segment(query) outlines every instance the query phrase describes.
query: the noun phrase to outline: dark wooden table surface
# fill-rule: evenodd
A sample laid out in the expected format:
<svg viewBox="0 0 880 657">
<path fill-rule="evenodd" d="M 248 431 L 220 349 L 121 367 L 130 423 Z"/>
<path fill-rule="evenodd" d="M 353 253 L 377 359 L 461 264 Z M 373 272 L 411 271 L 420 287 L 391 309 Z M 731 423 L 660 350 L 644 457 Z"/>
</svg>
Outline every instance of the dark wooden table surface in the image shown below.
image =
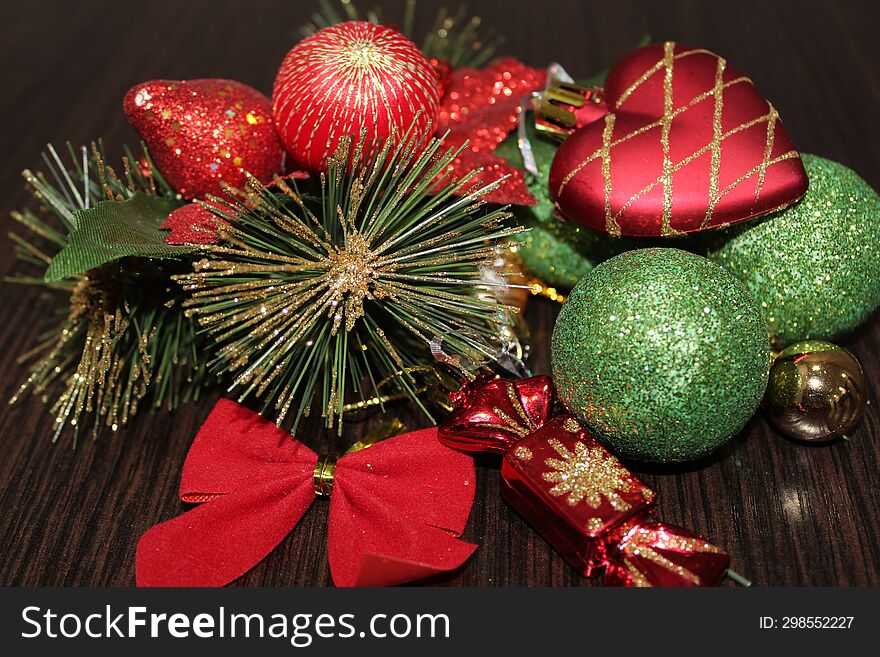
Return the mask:
<svg viewBox="0 0 880 657">
<path fill-rule="evenodd" d="M 227 77 L 270 92 L 275 70 L 314 6 L 307 2 L 41 2 L 6 3 L 0 30 L 0 213 L 4 216 L 26 201 L 18 172 L 37 165 L 44 143 L 83 142 L 103 136 L 111 151 L 137 139 L 121 113 L 121 97 L 130 86 L 150 78 Z M 507 39 L 504 51 L 537 66 L 559 60 L 575 75 L 585 76 L 614 62 L 645 34 L 713 49 L 753 78 L 758 88 L 776 105 L 799 148 L 844 162 L 880 189 L 880 43 L 876 36 L 880 6 L 871 2 L 786 3 L 665 1 L 645 2 L 470 0 L 470 7 Z M 843 343 L 859 357 L 872 385 L 871 406 L 851 441 L 824 447 L 808 447 L 783 440 L 760 416 L 725 447 L 702 462 L 679 468 L 637 469 L 659 493 L 658 517 L 703 533 L 730 551 L 734 568 L 761 585 L 879 585 L 880 579 L 880 470 L 876 393 L 880 388 L 880 325 L 875 320 Z M 176 495 L 181 465 L 189 443 L 211 407 L 211 399 L 168 413 L 145 414 L 125 430 L 72 450 L 70 442 L 50 443 L 51 418 L 38 399 L 28 398 L 12 407 L 0 403 L 0 585 L 133 585 L 135 544 L 145 529 L 182 511 Z M 482 546 L 461 570 L 437 582 L 455 585 L 593 585 L 599 582 L 582 579 L 500 500 L 498 468 L 491 460 L 479 463 L 477 499 L 464 537 Z M 328 585 L 324 502 L 316 502 L 292 535 L 239 583 L 250 585 Z M 0 332 L 0 398 L 9 398 L 24 374 L 15 357 L 27 349 L 46 310 L 35 290 L 3 283 Z M 533 300 L 525 314 L 533 334 L 533 370 L 547 372 L 549 337 L 557 310 L 549 301 Z M 9 274 L 14 267 L 11 243 L 0 239 L 0 273 Z M 383 419 L 375 416 L 350 425 L 347 441 Z M 302 432 L 310 443 L 325 447 L 330 439 L 316 428 Z M 428 21 L 441 2 L 420 1 L 421 19 Z"/>
</svg>

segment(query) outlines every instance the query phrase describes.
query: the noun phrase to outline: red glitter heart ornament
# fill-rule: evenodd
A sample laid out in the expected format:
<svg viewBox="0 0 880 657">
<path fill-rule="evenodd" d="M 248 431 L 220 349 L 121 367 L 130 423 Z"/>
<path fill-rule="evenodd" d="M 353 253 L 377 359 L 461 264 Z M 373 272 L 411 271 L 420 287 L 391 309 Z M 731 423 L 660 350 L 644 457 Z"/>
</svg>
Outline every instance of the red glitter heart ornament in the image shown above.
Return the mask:
<svg viewBox="0 0 880 657">
<path fill-rule="evenodd" d="M 750 80 L 713 52 L 669 43 L 650 45 L 632 52 L 612 68 L 603 91 L 610 113 L 573 133 L 558 150 L 551 167 L 549 185 L 559 213 L 566 219 L 614 235 L 669 236 L 719 227 L 777 210 L 798 200 L 807 190 L 807 177 L 798 154 L 774 107 L 759 94 Z"/>
<path fill-rule="evenodd" d="M 215 79 L 199 79 L 187 81 L 155 80 L 138 84 L 127 92 L 123 104 L 125 115 L 142 136 L 157 167 L 170 185 L 188 199 L 203 198 L 208 194 L 220 194 L 223 182 L 239 187 L 245 183 L 247 171 L 265 183 L 282 170 L 283 150 L 274 127 L 270 102 L 263 94 L 248 86 L 231 80 Z"/>
</svg>

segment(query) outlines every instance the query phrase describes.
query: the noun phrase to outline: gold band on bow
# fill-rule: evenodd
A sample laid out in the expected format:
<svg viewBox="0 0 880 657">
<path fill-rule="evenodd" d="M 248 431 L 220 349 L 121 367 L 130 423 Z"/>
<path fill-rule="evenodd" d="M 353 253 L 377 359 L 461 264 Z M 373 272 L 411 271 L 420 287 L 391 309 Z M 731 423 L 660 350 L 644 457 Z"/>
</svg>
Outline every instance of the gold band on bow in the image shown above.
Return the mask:
<svg viewBox="0 0 880 657">
<path fill-rule="evenodd" d="M 314 490 L 317 496 L 329 496 L 333 488 L 333 483 L 336 466 L 337 457 L 327 454 L 321 454 L 318 458 L 314 472 L 313 479 Z"/>
<path fill-rule="evenodd" d="M 337 460 L 337 457 L 327 454 L 323 454 L 318 457 L 313 476 L 313 484 L 316 495 L 323 496 L 328 496 L 332 493 Z M 382 425 L 375 431 L 355 442 L 344 454 L 348 454 L 365 449 L 385 439 L 399 435 L 406 431 L 406 427 L 399 419 L 395 418 Z"/>
</svg>

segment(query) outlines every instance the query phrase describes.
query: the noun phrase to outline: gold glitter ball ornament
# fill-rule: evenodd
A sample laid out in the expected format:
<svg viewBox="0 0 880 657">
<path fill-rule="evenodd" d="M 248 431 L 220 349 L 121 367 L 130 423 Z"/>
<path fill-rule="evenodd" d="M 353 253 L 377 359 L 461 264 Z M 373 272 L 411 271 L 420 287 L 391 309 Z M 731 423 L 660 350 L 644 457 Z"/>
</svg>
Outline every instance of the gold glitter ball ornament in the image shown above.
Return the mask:
<svg viewBox="0 0 880 657">
<path fill-rule="evenodd" d="M 814 340 L 795 343 L 779 353 L 771 370 L 766 400 L 766 410 L 769 417 L 778 429 L 790 438 L 811 443 L 824 443 L 843 437 L 855 428 L 863 416 L 866 405 L 866 382 L 859 362 L 849 351 L 828 342 Z"/>
<path fill-rule="evenodd" d="M 287 54 L 276 76 L 273 93 L 273 111 L 278 132 L 295 168 L 317 171 L 325 171 L 327 160 L 336 150 L 342 138 L 347 136 L 357 140 L 364 133 L 367 145 L 386 140 L 395 133 L 402 136 L 410 126 L 418 137 L 429 135 L 439 104 L 439 78 L 431 64 L 414 43 L 397 30 L 370 22 L 352 21 L 327 27 L 304 39 Z"/>
</svg>

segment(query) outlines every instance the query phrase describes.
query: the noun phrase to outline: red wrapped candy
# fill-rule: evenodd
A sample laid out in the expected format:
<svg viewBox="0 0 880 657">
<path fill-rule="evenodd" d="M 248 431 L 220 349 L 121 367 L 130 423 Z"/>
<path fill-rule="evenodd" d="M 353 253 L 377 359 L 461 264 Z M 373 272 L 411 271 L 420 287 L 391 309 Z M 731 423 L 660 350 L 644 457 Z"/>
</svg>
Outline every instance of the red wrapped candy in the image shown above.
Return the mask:
<svg viewBox="0 0 880 657">
<path fill-rule="evenodd" d="M 566 219 L 614 235 L 670 236 L 722 226 L 777 210 L 798 200 L 807 190 L 807 178 L 798 154 L 774 107 L 758 93 L 751 81 L 713 52 L 669 43 L 650 45 L 632 52 L 613 67 L 603 88 L 608 114 L 574 132 L 560 147 L 551 166 L 549 186 L 559 213 Z"/>
<path fill-rule="evenodd" d="M 642 518 L 627 523 L 616 529 L 601 543 L 605 568 L 605 583 L 609 585 L 645 587 L 652 586 L 703 586 L 715 583 L 723 577 L 729 564 L 729 559 L 724 551 L 708 542 L 705 538 L 681 528 L 659 522 L 646 521 Z"/>
<path fill-rule="evenodd" d="M 718 584 L 730 564 L 726 552 L 687 530 L 647 520 L 656 494 L 628 470 L 570 415 L 552 417 L 556 394 L 550 377 L 538 376 L 516 381 L 498 379 L 471 384 L 452 396 L 456 407 L 440 427 L 438 437 L 445 445 L 468 452 L 493 452 L 502 454 L 503 496 L 562 556 L 586 577 L 604 567 L 607 584 L 633 586 L 710 586 Z"/>
</svg>

